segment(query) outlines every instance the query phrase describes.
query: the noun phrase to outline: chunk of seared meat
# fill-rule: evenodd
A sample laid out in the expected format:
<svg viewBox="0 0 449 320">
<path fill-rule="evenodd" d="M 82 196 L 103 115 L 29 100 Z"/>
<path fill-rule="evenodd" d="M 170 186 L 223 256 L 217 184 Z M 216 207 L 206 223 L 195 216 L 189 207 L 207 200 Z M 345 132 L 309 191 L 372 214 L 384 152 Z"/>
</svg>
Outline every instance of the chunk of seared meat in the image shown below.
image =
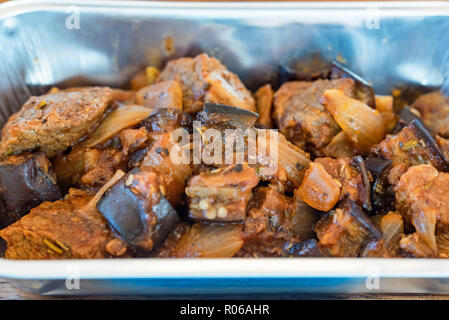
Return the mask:
<svg viewBox="0 0 449 320">
<path fill-rule="evenodd" d="M 255 169 L 245 165 L 237 164 L 207 172 L 202 173 L 191 178 L 186 189 L 186 194 L 189 199 L 189 218 L 196 220 L 200 220 L 226 222 L 234 222 L 241 221 L 245 218 L 247 205 L 252 197 L 252 189 L 258 184 L 259 180 Z"/>
<path fill-rule="evenodd" d="M 267 128 L 273 128 L 272 113 L 274 96 L 274 92 L 270 84 L 266 84 L 257 90 L 254 95 L 256 102 L 256 110 L 259 115 L 257 122 L 257 124 Z"/>
<path fill-rule="evenodd" d="M 248 214 L 244 221 L 244 236 L 245 242 L 243 248 L 237 255 L 249 257 L 268 256 L 281 256 L 290 255 L 288 248 L 291 244 L 313 237 L 313 226 L 317 222 L 321 215 L 315 210 L 307 205 L 295 194 L 293 199 L 280 193 L 276 189 L 269 187 L 258 187 L 254 193 L 254 197 L 251 201 L 248 208 Z"/>
<path fill-rule="evenodd" d="M 437 134 L 445 138 L 449 138 L 449 98 L 444 96 L 440 91 L 436 91 L 438 92 L 433 92 L 422 95 L 416 99 L 412 105 L 412 108 L 416 109 L 420 114 L 422 120 L 425 125 L 430 129 L 432 133 Z"/>
<path fill-rule="evenodd" d="M 25 154 L 18 156 L 11 156 L 0 163 L 0 229 L 16 221 L 26 214 L 34 207 L 45 201 L 54 201 L 60 199 L 62 196 L 60 189 L 56 181 L 56 177 L 52 169 L 51 164 L 43 152 L 31 154 Z"/>
<path fill-rule="evenodd" d="M 94 209 L 84 207 L 92 197 L 80 190 L 71 189 L 64 199 L 53 202 L 45 202 L 31 210 L 29 214 L 0 232 L 0 237 L 7 241 L 7 249 L 4 257 L 11 259 L 75 259 L 104 258 L 114 256 L 122 256 L 126 254 L 127 248 L 125 244 L 119 240 L 115 239 L 102 215 Z"/>
<path fill-rule="evenodd" d="M 77 185 L 88 188 L 98 188 L 108 181 L 118 169 L 127 171 L 129 158 L 139 150 L 146 147 L 149 141 L 149 137 L 146 129 L 142 127 L 138 129 L 125 129 L 121 131 L 103 145 L 96 148 L 85 147 L 82 143 L 72 148 L 71 152 L 67 155 L 63 154 L 54 158 L 52 162 L 59 183 L 65 188 L 72 185 Z"/>
<path fill-rule="evenodd" d="M 136 103 L 148 107 L 157 109 L 162 108 L 174 108 L 182 111 L 183 107 L 182 102 L 182 93 L 181 88 L 176 81 L 169 80 L 167 81 L 163 81 L 143 88 L 138 91 L 136 95 Z"/>
<path fill-rule="evenodd" d="M 388 258 L 395 257 L 400 257 L 402 253 L 400 249 L 400 241 L 404 236 L 404 227 L 403 220 L 401 215 L 394 212 L 390 212 L 383 216 L 378 216 L 380 221 L 376 224 L 380 229 L 382 233 L 382 238 L 380 239 L 374 240 L 367 244 L 362 253 L 361 256 L 366 257 L 384 257 Z M 375 223 L 377 219 L 373 219 Z"/>
<path fill-rule="evenodd" d="M 341 204 L 337 209 L 326 214 L 316 225 L 315 231 L 319 240 L 319 248 L 327 255 L 338 257 L 357 257 L 360 253 L 361 249 L 371 240 L 377 240 L 381 238 L 382 234 L 365 213 L 352 200 L 348 199 Z"/>
<path fill-rule="evenodd" d="M 413 120 L 397 134 L 390 136 L 372 148 L 370 153 L 375 156 L 392 161 L 390 173 L 389 174 L 389 180 L 391 184 L 395 184 L 406 170 L 411 166 L 423 164 L 430 164 L 441 171 L 449 171 L 449 166 L 445 160 L 444 156 L 435 141 L 418 120 Z"/>
<path fill-rule="evenodd" d="M 145 254 L 155 249 L 161 245 L 167 236 L 175 227 L 179 220 L 178 214 L 173 208 L 164 196 L 165 192 L 163 178 L 153 171 L 135 168 L 119 180 L 109 189 L 104 194 L 96 206 L 112 227 L 123 240 L 135 248 L 136 252 Z"/>
<path fill-rule="evenodd" d="M 291 198 L 283 195 L 274 189 L 267 187 L 258 187 L 254 193 L 254 198 L 251 202 L 248 208 L 248 215 L 244 221 L 244 243 L 243 247 L 237 255 L 239 256 L 252 257 L 275 256 L 282 255 L 284 247 L 287 242 L 295 239 L 301 241 L 298 237 L 294 238 L 291 225 L 293 213 L 293 203 Z"/>
<path fill-rule="evenodd" d="M 146 168 L 154 171 L 163 178 L 163 185 L 164 195 L 171 204 L 175 207 L 181 204 L 183 199 L 183 195 L 185 191 L 186 181 L 188 177 L 192 174 L 192 171 L 189 163 L 184 163 L 181 161 L 172 161 L 170 154 L 174 145 L 171 134 L 168 133 L 161 136 L 151 147 L 151 148 L 145 156 L 141 163 L 140 168 L 144 169 Z"/>
<path fill-rule="evenodd" d="M 366 169 L 362 157 L 356 157 L 354 158 L 342 158 L 338 159 L 326 158 L 319 158 L 315 159 L 315 163 L 321 164 L 326 171 L 335 179 L 339 181 L 341 186 L 339 200 L 340 200 L 347 196 L 354 201 L 361 207 L 365 208 L 369 211 L 371 210 L 370 197 L 370 182 L 371 176 Z"/>
<path fill-rule="evenodd" d="M 157 79 L 157 83 L 168 80 L 173 80 L 179 83 L 181 87 L 183 96 L 183 105 L 184 111 L 190 114 L 195 114 L 201 111 L 205 102 L 210 102 L 228 105 L 252 111 L 255 111 L 255 102 L 251 94 L 236 75 L 228 70 L 216 59 L 205 54 L 201 54 L 192 59 L 187 57 L 169 61 L 166 66 Z"/>
<path fill-rule="evenodd" d="M 284 83 L 275 94 L 273 116 L 281 133 L 283 133 L 288 139 L 301 148 L 318 154 L 322 153 L 321 151 L 341 130 L 328 110 L 321 104 L 320 99 L 326 89 L 335 89 L 342 90 L 345 95 L 350 97 L 354 97 L 354 82 L 350 79 L 337 79 L 335 80 L 319 80 L 312 82 L 305 82 L 297 81 Z"/>
<path fill-rule="evenodd" d="M 103 118 L 105 112 L 113 101 L 112 89 L 107 88 L 93 87 L 70 92 L 62 92 L 52 93 L 37 97 L 30 97 L 18 112 L 11 116 L 3 128 L 0 146 L 0 154 L 3 156 L 20 153 L 24 151 L 39 149 L 43 151 L 50 157 L 67 148 L 76 144 L 96 127 Z"/>
<path fill-rule="evenodd" d="M 449 208 L 447 205 L 447 199 L 449 199 L 449 173 L 444 173 L 440 172 L 430 165 L 420 165 L 409 168 L 406 173 L 402 175 L 395 189 L 396 193 L 396 206 L 397 210 L 403 217 L 406 223 L 412 224 L 418 235 L 404 239 L 404 247 L 412 246 L 420 240 L 433 252 L 433 255 L 437 255 L 436 233 L 449 225 Z"/>
</svg>

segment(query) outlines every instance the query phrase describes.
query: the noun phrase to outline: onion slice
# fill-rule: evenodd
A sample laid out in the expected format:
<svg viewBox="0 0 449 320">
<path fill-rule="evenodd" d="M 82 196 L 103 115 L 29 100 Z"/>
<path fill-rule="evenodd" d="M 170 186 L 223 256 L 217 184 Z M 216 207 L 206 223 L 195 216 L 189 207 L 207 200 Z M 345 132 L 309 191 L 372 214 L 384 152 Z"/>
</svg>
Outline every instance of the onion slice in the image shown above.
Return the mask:
<svg viewBox="0 0 449 320">
<path fill-rule="evenodd" d="M 373 145 L 381 141 L 384 137 L 386 132 L 382 117 L 378 111 L 374 110 L 364 103 L 358 100 L 353 99 L 345 95 L 342 91 L 334 89 L 325 90 L 321 101 L 334 118 L 337 123 L 347 135 L 359 150 L 363 152 Z"/>
<path fill-rule="evenodd" d="M 142 120 L 149 116 L 154 109 L 137 105 L 131 105 L 129 106 L 123 106 L 111 112 L 103 121 L 100 125 L 93 133 L 88 139 L 83 142 L 83 146 L 90 148 L 105 142 L 111 138 L 117 133 L 122 130 L 133 126 L 137 124 Z"/>
</svg>

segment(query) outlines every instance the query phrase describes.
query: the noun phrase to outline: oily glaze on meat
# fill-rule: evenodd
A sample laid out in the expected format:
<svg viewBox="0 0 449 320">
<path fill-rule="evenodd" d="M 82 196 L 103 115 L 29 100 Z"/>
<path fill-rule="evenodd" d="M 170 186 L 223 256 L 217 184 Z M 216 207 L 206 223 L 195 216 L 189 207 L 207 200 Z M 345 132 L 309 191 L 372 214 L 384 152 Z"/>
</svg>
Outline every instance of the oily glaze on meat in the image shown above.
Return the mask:
<svg viewBox="0 0 449 320">
<path fill-rule="evenodd" d="M 157 82 L 168 80 L 173 80 L 179 83 L 182 90 L 184 111 L 190 114 L 194 114 L 201 111 L 205 102 L 210 102 L 234 106 L 240 108 L 255 111 L 255 102 L 251 94 L 245 87 L 240 80 L 237 75 L 229 71 L 216 59 L 205 54 L 201 54 L 193 58 L 182 58 L 168 62 L 165 68 L 158 77 Z"/>
<path fill-rule="evenodd" d="M 50 157 L 63 150 L 75 144 L 95 128 L 103 118 L 105 112 L 114 99 L 110 88 L 88 88 L 77 91 L 52 93 L 38 97 L 31 97 L 23 106 L 20 111 L 13 115 L 2 129 L 2 138 L 0 146 L 0 152 L 2 156 L 19 153 L 25 151 L 38 149 L 43 151 Z"/>
<path fill-rule="evenodd" d="M 352 79 L 337 79 L 335 80 L 319 80 L 312 82 L 301 82 L 297 81 L 284 83 L 275 94 L 273 116 L 281 132 L 291 141 L 299 147 L 309 149 L 313 151 L 318 152 L 328 144 L 332 139 L 341 130 L 331 115 L 321 103 L 320 99 L 326 89 L 337 89 L 342 90 L 348 97 L 353 97 L 354 83 Z"/>
<path fill-rule="evenodd" d="M 11 259 L 82 259 L 111 257 L 113 255 L 121 256 L 125 254 L 127 249 L 125 244 L 114 238 L 104 218 L 98 211 L 84 207 L 92 197 L 79 190 L 72 189 L 64 199 L 53 202 L 46 202 L 31 210 L 29 214 L 7 228 L 0 231 L 0 235 L 7 243 L 7 249 L 4 257 Z"/>
</svg>

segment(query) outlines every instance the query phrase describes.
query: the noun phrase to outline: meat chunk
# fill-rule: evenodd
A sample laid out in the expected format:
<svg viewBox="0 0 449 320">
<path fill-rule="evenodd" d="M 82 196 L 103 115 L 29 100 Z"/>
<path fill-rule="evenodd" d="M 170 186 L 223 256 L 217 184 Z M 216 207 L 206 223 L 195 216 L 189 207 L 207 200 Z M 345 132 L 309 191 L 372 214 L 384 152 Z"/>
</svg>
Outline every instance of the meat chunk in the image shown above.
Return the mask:
<svg viewBox="0 0 449 320">
<path fill-rule="evenodd" d="M 143 88 L 138 91 L 136 95 L 136 102 L 139 104 L 147 107 L 159 109 L 160 108 L 173 108 L 178 109 L 182 111 L 183 107 L 182 102 L 182 93 L 181 88 L 177 82 L 170 80 L 164 81 Z"/>
<path fill-rule="evenodd" d="M 339 200 L 340 200 L 347 196 L 354 201 L 360 206 L 365 208 L 369 211 L 371 207 L 370 202 L 370 178 L 364 165 L 363 159 L 359 156 L 354 158 L 342 158 L 338 159 L 326 158 L 319 158 L 315 159 L 315 163 L 321 164 L 326 171 L 335 179 L 339 181 L 341 186 L 341 190 Z"/>
<path fill-rule="evenodd" d="M 415 101 L 412 105 L 414 109 L 418 110 L 424 123 L 432 132 L 432 133 L 437 134 L 445 138 L 449 138 L 449 98 L 444 96 L 440 91 L 436 91 L 438 92 L 433 92 L 422 95 L 417 99 Z"/>
<path fill-rule="evenodd" d="M 334 80 L 319 80 L 312 82 L 305 82 L 297 81 L 284 83 L 275 94 L 274 107 L 274 112 L 273 116 L 281 132 L 291 141 L 301 148 L 316 152 L 320 152 L 332 139 L 337 134 L 341 131 L 339 127 L 332 116 L 320 102 L 320 99 L 326 89 L 335 89 L 342 90 L 344 94 L 350 97 L 354 97 L 354 82 L 350 79 L 338 79 Z"/>
<path fill-rule="evenodd" d="M 82 187 L 93 188 L 98 188 L 108 181 L 118 169 L 128 171 L 128 161 L 132 154 L 141 149 L 146 147 L 148 143 L 149 137 L 146 129 L 142 127 L 138 129 L 125 129 L 120 131 L 112 138 L 102 145 L 96 148 L 91 148 L 85 147 L 82 143 L 72 148 L 71 152 L 67 155 L 63 154 L 56 157 L 52 161 L 59 184 L 66 188 L 72 185 L 78 185 Z"/>
<path fill-rule="evenodd" d="M 154 171 L 163 178 L 163 185 L 164 195 L 171 204 L 175 207 L 181 204 L 183 195 L 185 191 L 186 182 L 187 178 L 191 175 L 192 171 L 188 162 L 187 163 L 172 161 L 170 154 L 174 145 L 170 132 L 161 136 L 152 146 L 142 161 L 140 168 L 147 168 Z"/>
<path fill-rule="evenodd" d="M 246 165 L 237 164 L 212 171 L 208 173 L 202 173 L 194 177 L 190 180 L 186 189 L 186 193 L 189 198 L 189 217 L 195 220 L 202 220 L 226 222 L 238 221 L 242 221 L 246 214 L 246 208 L 248 203 L 252 196 L 252 190 L 257 184 L 259 180 L 256 174 L 256 170 Z"/>
<path fill-rule="evenodd" d="M 0 212 L 0 229 L 16 221 L 29 212 L 30 209 L 45 201 L 54 201 L 60 199 L 62 195 L 56 181 L 56 177 L 51 167 L 51 164 L 43 152 L 32 154 L 25 154 L 18 156 L 11 156 L 0 163 L 0 201 L 2 205 Z"/>
<path fill-rule="evenodd" d="M 113 100 L 112 89 L 95 87 L 71 92 L 61 92 L 30 98 L 17 113 L 12 116 L 3 128 L 0 146 L 0 155 L 16 154 L 28 150 L 40 149 L 50 157 L 75 144 L 95 128 L 103 118 L 105 112 Z"/>
<path fill-rule="evenodd" d="M 323 252 L 327 255 L 339 257 L 357 257 L 361 249 L 365 245 L 371 240 L 377 240 L 381 238 L 382 234 L 361 209 L 351 200 L 346 200 L 342 205 L 334 211 L 330 212 L 319 221 L 315 227 L 315 231 L 319 240 L 319 246 Z"/>
<path fill-rule="evenodd" d="M 371 149 L 371 154 L 381 158 L 391 160 L 393 169 L 390 171 L 389 178 L 391 184 L 395 184 L 403 173 L 411 166 L 423 164 L 431 164 L 441 171 L 448 171 L 449 167 L 445 160 L 441 151 L 435 141 L 421 124 L 418 120 L 413 120 L 396 135 L 390 136 Z"/>
<path fill-rule="evenodd" d="M 104 194 L 96 206 L 117 233 L 121 236 L 123 240 L 135 248 L 136 252 L 148 253 L 160 246 L 167 236 L 177 224 L 179 220 L 177 213 L 163 195 L 165 193 L 161 186 L 164 185 L 162 181 L 163 177 L 152 171 L 135 168 L 118 181 L 108 190 Z"/>
<path fill-rule="evenodd" d="M 183 103 L 184 111 L 190 114 L 195 114 L 201 110 L 205 102 L 210 102 L 228 105 L 252 111 L 255 111 L 255 102 L 251 94 L 245 87 L 236 74 L 229 71 L 216 59 L 205 54 L 201 54 L 193 58 L 182 58 L 175 60 L 169 61 L 164 69 L 158 77 L 157 82 L 169 80 L 173 80 L 179 83 L 181 87 L 183 95 Z"/>
<path fill-rule="evenodd" d="M 266 84 L 257 90 L 254 95 L 256 102 L 256 110 L 259 116 L 257 123 L 267 128 L 273 128 L 272 117 L 272 110 L 273 106 L 274 94 L 273 90 L 270 84 Z"/>
<path fill-rule="evenodd" d="M 420 165 L 409 168 L 406 173 L 402 175 L 395 189 L 396 193 L 396 204 L 397 210 L 403 217 L 405 221 L 412 224 L 419 236 L 409 237 L 407 243 L 415 242 L 421 239 L 427 247 L 431 249 L 436 256 L 437 252 L 436 238 L 435 232 L 449 225 L 449 208 L 447 202 L 449 198 L 449 173 L 444 173 L 440 172 L 430 165 Z"/>
<path fill-rule="evenodd" d="M 6 258 L 11 259 L 82 259 L 111 257 L 111 254 L 124 255 L 126 251 L 126 245 L 114 238 L 105 220 L 98 211 L 90 209 L 84 209 L 84 205 L 90 200 L 90 196 L 79 190 L 71 189 L 70 193 L 62 200 L 51 202 L 45 202 L 33 209 L 28 214 L 12 225 L 0 231 L 0 235 L 7 243 Z"/>
<path fill-rule="evenodd" d="M 254 198 L 249 205 L 248 214 L 244 221 L 244 246 L 237 255 L 239 256 L 252 257 L 279 256 L 283 254 L 286 243 L 290 241 L 300 241 L 301 239 L 294 236 L 293 218 L 294 214 L 292 199 L 281 194 L 273 188 L 265 187 L 255 189 Z"/>
</svg>

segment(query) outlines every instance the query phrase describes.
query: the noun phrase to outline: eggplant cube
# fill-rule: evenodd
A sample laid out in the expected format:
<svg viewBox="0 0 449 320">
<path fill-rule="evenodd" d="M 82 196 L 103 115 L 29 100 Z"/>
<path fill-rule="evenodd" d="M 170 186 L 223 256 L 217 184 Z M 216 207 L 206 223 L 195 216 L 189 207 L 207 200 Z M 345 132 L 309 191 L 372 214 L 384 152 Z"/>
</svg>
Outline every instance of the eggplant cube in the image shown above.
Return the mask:
<svg viewBox="0 0 449 320">
<path fill-rule="evenodd" d="M 197 120 L 200 121 L 203 126 L 207 128 L 215 128 L 219 130 L 230 129 L 241 129 L 245 130 L 254 126 L 259 116 L 258 114 L 251 111 L 230 106 L 218 104 L 210 103 L 206 103 L 202 112 L 197 115 Z"/>
<path fill-rule="evenodd" d="M 27 213 L 34 207 L 45 201 L 56 201 L 62 197 L 60 189 L 56 181 L 56 177 L 51 168 L 51 164 L 43 152 L 32 154 L 28 154 L 17 156 L 11 156 L 0 163 L 0 197 L 1 201 L 0 210 L 0 229 L 18 220 Z"/>
<path fill-rule="evenodd" d="M 194 177 L 190 180 L 186 189 L 186 193 L 189 198 L 190 209 L 189 212 L 189 217 L 197 222 L 202 220 L 220 222 L 234 222 L 241 221 L 245 218 L 247 206 L 252 196 L 252 190 L 257 184 L 260 181 L 256 174 L 256 170 L 246 165 L 237 164 L 236 165 L 218 169 L 210 173 L 202 173 Z"/>
<path fill-rule="evenodd" d="M 122 178 L 105 193 L 97 205 L 98 210 L 102 213 L 114 230 L 128 243 L 137 249 L 146 252 L 150 252 L 160 246 L 167 236 L 175 227 L 179 220 L 178 214 L 163 195 L 164 188 L 155 172 L 148 170 L 142 170 L 135 168 Z"/>
</svg>

